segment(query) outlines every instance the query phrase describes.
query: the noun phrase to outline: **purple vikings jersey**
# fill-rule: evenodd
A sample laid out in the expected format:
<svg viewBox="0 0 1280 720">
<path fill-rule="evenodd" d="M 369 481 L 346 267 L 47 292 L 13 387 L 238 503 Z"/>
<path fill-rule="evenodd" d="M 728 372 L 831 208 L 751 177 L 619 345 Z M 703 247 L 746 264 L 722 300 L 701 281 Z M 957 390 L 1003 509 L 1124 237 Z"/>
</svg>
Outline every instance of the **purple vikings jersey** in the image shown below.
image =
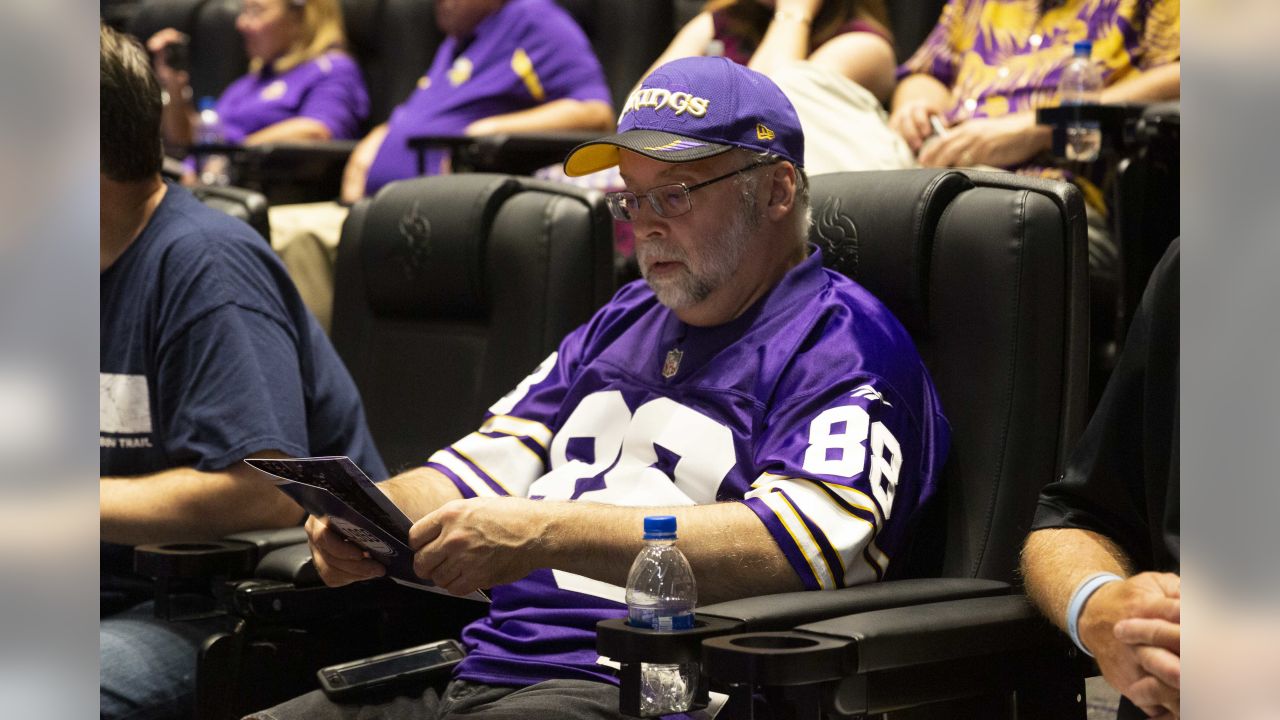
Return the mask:
<svg viewBox="0 0 1280 720">
<path fill-rule="evenodd" d="M 219 98 L 216 107 L 227 141 L 240 143 L 248 135 L 280 122 L 297 117 L 314 119 L 324 124 L 335 139 L 348 139 L 356 137 L 360 125 L 369 115 L 369 101 L 363 79 L 355 62 L 344 53 L 332 51 L 280 73 L 275 73 L 268 67 L 257 73 L 250 73 L 234 81 Z"/>
<path fill-rule="evenodd" d="M 599 63 L 585 35 L 569 14 L 551 0 L 509 0 L 499 11 L 482 21 L 468 42 L 449 37 L 440 46 L 429 69 L 409 98 L 394 110 L 388 122 L 388 132 L 370 168 L 366 182 L 366 194 L 371 195 L 388 182 L 417 176 L 417 152 L 408 147 L 408 138 L 424 135 L 461 135 L 472 122 L 484 118 L 525 110 L 551 101 L 565 99 L 611 103 L 611 96 Z M 439 174 L 445 151 L 428 151 L 426 174 Z"/>
<path fill-rule="evenodd" d="M 914 515 L 932 497 L 948 445 L 949 430 L 930 379 L 905 330 L 882 304 L 851 280 L 823 268 L 819 251 L 812 254 L 742 316 L 719 327 L 690 327 L 661 305 L 642 280 L 628 285 L 509 394 L 492 406 L 479 430 L 431 456 L 427 465 L 447 475 L 467 497 L 505 495 L 635 506 L 669 506 L 742 501 L 757 514 L 808 589 L 832 589 L 881 579 L 906 549 Z M 623 588 L 562 571 L 541 569 L 514 583 L 493 588 L 491 613 L 463 631 L 471 651 L 456 674 L 463 679 L 499 685 L 524 685 L 555 677 L 615 681 L 594 650 L 596 622 L 625 615 Z"/>
</svg>

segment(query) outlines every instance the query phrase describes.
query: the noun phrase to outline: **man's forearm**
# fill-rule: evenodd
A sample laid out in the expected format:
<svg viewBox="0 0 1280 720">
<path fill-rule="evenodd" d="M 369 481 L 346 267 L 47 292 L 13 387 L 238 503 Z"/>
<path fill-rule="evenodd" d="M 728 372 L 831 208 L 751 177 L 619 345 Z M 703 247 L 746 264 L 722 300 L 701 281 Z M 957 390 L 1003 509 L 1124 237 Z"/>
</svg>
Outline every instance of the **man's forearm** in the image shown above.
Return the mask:
<svg viewBox="0 0 1280 720">
<path fill-rule="evenodd" d="M 223 472 L 203 472 L 190 468 L 177 468 L 145 476 L 100 479 L 100 535 L 106 541 L 127 544 L 215 539 L 232 533 L 262 528 L 283 527 L 299 523 L 304 515 L 300 507 L 248 466 L 243 470 L 236 468 Z"/>
<path fill-rule="evenodd" d="M 1174 62 L 1154 68 L 1126 79 L 1103 90 L 1101 100 L 1105 103 L 1144 102 L 1154 102 L 1180 98 L 1180 62 Z"/>
<path fill-rule="evenodd" d="M 1109 572 L 1124 577 L 1131 573 L 1130 563 L 1121 550 L 1109 538 L 1090 531 L 1075 529 L 1047 529 L 1033 532 L 1028 538 L 1022 553 L 1022 568 L 1027 594 L 1046 616 L 1059 627 L 1066 631 L 1065 615 L 1072 593 L 1084 578 L 1098 572 Z"/>
<path fill-rule="evenodd" d="M 467 128 L 467 133 L 471 135 L 567 130 L 587 130 L 610 131 L 613 123 L 612 111 L 607 103 L 596 101 L 582 101 L 570 99 L 559 99 L 521 111 L 488 117 L 474 122 Z"/>
<path fill-rule="evenodd" d="M 752 595 L 803 590 L 801 581 L 757 515 L 742 502 L 665 508 L 609 506 L 583 502 L 546 502 L 540 509 L 545 511 L 546 532 L 543 539 L 541 565 L 567 571 L 617 585 L 624 585 L 630 565 L 643 546 L 643 518 L 648 515 L 669 514 L 677 516 L 678 540 L 676 544 L 688 558 L 698 582 L 700 605 Z"/>
<path fill-rule="evenodd" d="M 437 471 L 430 468 L 421 467 L 403 473 L 379 484 L 379 488 L 404 512 L 411 522 L 415 522 L 450 500 L 462 499 L 462 495 L 453 482 Z"/>
</svg>

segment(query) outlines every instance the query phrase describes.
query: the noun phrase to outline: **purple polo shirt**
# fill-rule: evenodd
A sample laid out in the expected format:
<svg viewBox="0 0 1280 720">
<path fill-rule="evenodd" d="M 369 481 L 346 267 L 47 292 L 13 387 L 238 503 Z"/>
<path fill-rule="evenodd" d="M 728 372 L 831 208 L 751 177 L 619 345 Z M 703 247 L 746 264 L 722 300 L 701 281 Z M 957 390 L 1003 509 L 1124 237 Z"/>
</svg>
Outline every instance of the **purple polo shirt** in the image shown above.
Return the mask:
<svg viewBox="0 0 1280 720">
<path fill-rule="evenodd" d="M 852 280 L 822 267 L 820 251 L 812 254 L 742 316 L 717 327 L 688 326 L 658 302 L 643 280 L 627 285 L 585 325 L 571 333 L 534 373 L 491 407 L 480 429 L 428 458 L 428 465 L 449 477 L 466 497 L 504 496 L 650 507 L 737 502 L 751 508 L 808 589 L 832 589 L 876 581 L 896 571 L 924 505 L 933 497 L 949 443 L 949 428 L 930 378 L 908 334 L 885 306 Z M 617 682 L 599 662 L 594 643 L 596 622 L 626 615 L 621 588 L 558 570 L 540 569 L 513 583 L 492 588 L 489 616 L 469 625 L 462 635 L 471 652 L 456 671 L 459 678 L 503 686 L 521 686 L 556 677 Z"/>
<path fill-rule="evenodd" d="M 524 110 L 558 99 L 612 101 L 601 67 L 581 29 L 567 12 L 550 0 L 509 0 L 503 8 L 480 23 L 471 39 L 447 38 L 440 46 L 426 75 L 420 79 L 416 90 L 393 111 L 388 123 L 388 134 L 372 164 L 366 182 L 366 193 L 371 195 L 388 182 L 417 176 L 417 154 L 406 145 L 409 137 L 427 134 L 461 134 L 474 120 Z M 427 174 L 438 174 L 444 154 L 441 150 L 428 153 Z"/>
<path fill-rule="evenodd" d="M 269 66 L 256 73 L 250 73 L 234 81 L 219 98 L 216 107 L 227 142 L 242 142 L 246 136 L 279 122 L 297 117 L 310 118 L 321 122 L 329 129 L 334 139 L 350 139 L 358 136 L 361 124 L 369 115 L 369 99 L 359 68 L 349 56 L 339 51 L 331 51 L 281 73 L 275 73 Z"/>
</svg>

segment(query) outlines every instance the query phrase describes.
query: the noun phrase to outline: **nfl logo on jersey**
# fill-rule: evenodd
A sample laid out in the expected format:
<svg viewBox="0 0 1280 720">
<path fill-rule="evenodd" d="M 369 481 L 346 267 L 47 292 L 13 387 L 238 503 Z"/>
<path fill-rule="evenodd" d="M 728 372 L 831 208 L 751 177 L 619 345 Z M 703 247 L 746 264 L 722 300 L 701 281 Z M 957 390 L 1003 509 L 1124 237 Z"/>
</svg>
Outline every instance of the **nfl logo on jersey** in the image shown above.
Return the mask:
<svg viewBox="0 0 1280 720">
<path fill-rule="evenodd" d="M 678 372 L 680 363 L 683 356 L 683 351 L 678 349 L 672 349 L 667 354 L 663 365 L 662 374 L 665 379 L 670 379 Z"/>
</svg>

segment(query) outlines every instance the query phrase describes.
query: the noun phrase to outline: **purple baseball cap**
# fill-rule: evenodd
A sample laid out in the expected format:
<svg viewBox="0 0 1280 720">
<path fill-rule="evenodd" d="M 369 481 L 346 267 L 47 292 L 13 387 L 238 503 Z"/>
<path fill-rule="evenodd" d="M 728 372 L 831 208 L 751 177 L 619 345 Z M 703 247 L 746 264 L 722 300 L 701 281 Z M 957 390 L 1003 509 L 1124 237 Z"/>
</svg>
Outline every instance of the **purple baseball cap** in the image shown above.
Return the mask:
<svg viewBox="0 0 1280 720">
<path fill-rule="evenodd" d="M 802 168 L 805 139 L 793 105 L 767 76 L 722 57 L 693 57 L 671 61 L 654 70 L 628 99 L 619 118 L 617 133 L 576 147 L 567 157 L 563 167 L 569 177 L 589 174 L 618 164 L 620 147 L 656 160 L 673 163 L 693 161 L 721 154 L 734 148 L 773 153 Z"/>
</svg>

